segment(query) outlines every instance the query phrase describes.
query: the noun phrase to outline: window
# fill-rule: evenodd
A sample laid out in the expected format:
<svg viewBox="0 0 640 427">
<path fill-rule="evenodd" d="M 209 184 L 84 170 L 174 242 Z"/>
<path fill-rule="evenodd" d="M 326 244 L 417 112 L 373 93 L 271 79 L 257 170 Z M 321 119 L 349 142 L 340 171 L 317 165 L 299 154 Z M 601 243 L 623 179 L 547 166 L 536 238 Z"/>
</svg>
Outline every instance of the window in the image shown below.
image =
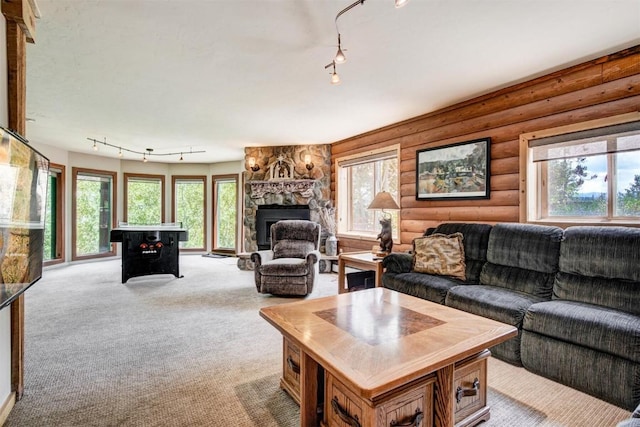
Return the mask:
<svg viewBox="0 0 640 427">
<path fill-rule="evenodd" d="M 44 235 L 44 257 L 45 265 L 50 265 L 64 261 L 64 220 L 65 166 L 54 164 L 50 164 L 47 196 L 47 200 L 46 204 L 47 208 Z"/>
<path fill-rule="evenodd" d="M 640 163 L 636 160 L 640 154 L 640 120 L 628 120 L 639 115 L 635 114 L 524 135 L 521 138 L 527 160 L 526 177 L 526 200 L 525 209 L 527 221 L 594 223 L 610 222 L 615 223 L 640 223 Z"/>
<path fill-rule="evenodd" d="M 212 177 L 213 187 L 213 250 L 218 251 L 235 253 L 237 244 L 236 233 L 237 225 L 238 175 L 221 175 Z"/>
<path fill-rule="evenodd" d="M 124 211 L 124 221 L 133 224 L 158 224 L 164 222 L 165 186 L 165 177 L 162 175 L 154 175 L 136 174 L 124 173 L 124 198 L 125 202 Z"/>
<path fill-rule="evenodd" d="M 73 167 L 72 172 L 73 177 L 72 186 L 72 223 L 73 260 L 115 255 L 115 245 L 110 242 L 110 232 L 116 221 L 116 173 L 114 172 L 85 169 Z"/>
<path fill-rule="evenodd" d="M 375 239 L 380 230 L 379 219 L 382 213 L 366 209 L 379 191 L 388 191 L 399 205 L 399 145 L 381 150 L 374 151 L 359 155 L 336 159 L 337 181 L 338 233 L 358 236 L 369 237 Z M 396 211 L 388 212 L 392 217 L 392 227 L 395 239 L 398 235 L 399 213 Z"/>
<path fill-rule="evenodd" d="M 185 242 L 180 242 L 180 247 L 185 249 L 200 250 L 205 250 L 206 223 L 205 219 L 206 205 L 205 193 L 206 189 L 205 176 L 172 176 L 172 202 L 173 222 L 181 222 L 183 227 L 188 230 L 188 236 L 189 240 Z"/>
</svg>

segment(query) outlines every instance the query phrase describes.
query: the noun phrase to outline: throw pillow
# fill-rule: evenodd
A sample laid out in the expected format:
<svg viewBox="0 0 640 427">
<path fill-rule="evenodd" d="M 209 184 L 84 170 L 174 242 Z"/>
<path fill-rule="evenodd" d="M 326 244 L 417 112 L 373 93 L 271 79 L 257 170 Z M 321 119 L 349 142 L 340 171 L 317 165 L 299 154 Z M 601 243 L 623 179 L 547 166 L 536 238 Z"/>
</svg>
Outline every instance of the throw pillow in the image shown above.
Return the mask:
<svg viewBox="0 0 640 427">
<path fill-rule="evenodd" d="M 298 240 L 284 239 L 277 242 L 273 249 L 274 255 L 274 259 L 283 258 L 304 258 L 310 252 L 314 250 L 314 246 L 312 242 L 303 240 Z"/>
<path fill-rule="evenodd" d="M 417 272 L 438 275 L 450 276 L 458 279 L 465 280 L 465 275 L 466 267 L 462 233 L 455 233 L 450 235 L 438 234 L 434 234 L 427 236 L 414 239 L 413 244 L 414 253 L 413 260 L 413 270 Z"/>
</svg>

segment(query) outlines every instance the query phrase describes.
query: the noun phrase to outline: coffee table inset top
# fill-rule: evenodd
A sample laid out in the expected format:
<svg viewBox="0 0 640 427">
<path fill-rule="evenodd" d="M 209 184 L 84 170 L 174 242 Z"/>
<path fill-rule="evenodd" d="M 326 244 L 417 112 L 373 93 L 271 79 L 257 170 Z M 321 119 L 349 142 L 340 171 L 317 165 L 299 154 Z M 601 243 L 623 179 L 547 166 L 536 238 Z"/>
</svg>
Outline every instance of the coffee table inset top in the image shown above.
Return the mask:
<svg viewBox="0 0 640 427">
<path fill-rule="evenodd" d="M 372 400 L 379 396 L 482 351 L 516 335 L 518 331 L 514 327 L 482 317 L 383 288 L 376 288 L 323 298 L 295 302 L 262 308 L 259 314 L 285 336 L 300 345 L 301 349 L 332 374 L 352 385 L 354 391 L 364 398 Z"/>
</svg>

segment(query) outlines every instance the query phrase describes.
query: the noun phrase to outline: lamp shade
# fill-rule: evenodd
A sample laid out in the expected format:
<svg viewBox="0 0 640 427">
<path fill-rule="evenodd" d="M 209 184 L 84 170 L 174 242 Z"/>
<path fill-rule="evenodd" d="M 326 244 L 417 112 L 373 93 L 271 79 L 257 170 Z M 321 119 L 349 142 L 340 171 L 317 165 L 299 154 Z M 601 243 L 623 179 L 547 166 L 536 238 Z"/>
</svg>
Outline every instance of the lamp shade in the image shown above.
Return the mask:
<svg viewBox="0 0 640 427">
<path fill-rule="evenodd" d="M 374 199 L 368 207 L 368 209 L 395 210 L 399 210 L 399 207 L 389 192 L 382 191 L 377 194 Z"/>
</svg>

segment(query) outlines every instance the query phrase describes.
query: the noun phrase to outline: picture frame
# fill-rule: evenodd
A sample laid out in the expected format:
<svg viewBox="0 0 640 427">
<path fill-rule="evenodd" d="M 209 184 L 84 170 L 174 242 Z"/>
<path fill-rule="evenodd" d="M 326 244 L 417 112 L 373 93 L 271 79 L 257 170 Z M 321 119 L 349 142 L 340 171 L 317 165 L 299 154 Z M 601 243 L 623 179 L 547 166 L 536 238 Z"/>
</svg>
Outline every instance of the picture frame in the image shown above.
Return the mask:
<svg viewBox="0 0 640 427">
<path fill-rule="evenodd" d="M 490 159 L 491 137 L 478 139 L 431 148 L 421 149 L 416 152 L 416 200 L 435 200 L 488 199 L 490 195 Z"/>
</svg>

